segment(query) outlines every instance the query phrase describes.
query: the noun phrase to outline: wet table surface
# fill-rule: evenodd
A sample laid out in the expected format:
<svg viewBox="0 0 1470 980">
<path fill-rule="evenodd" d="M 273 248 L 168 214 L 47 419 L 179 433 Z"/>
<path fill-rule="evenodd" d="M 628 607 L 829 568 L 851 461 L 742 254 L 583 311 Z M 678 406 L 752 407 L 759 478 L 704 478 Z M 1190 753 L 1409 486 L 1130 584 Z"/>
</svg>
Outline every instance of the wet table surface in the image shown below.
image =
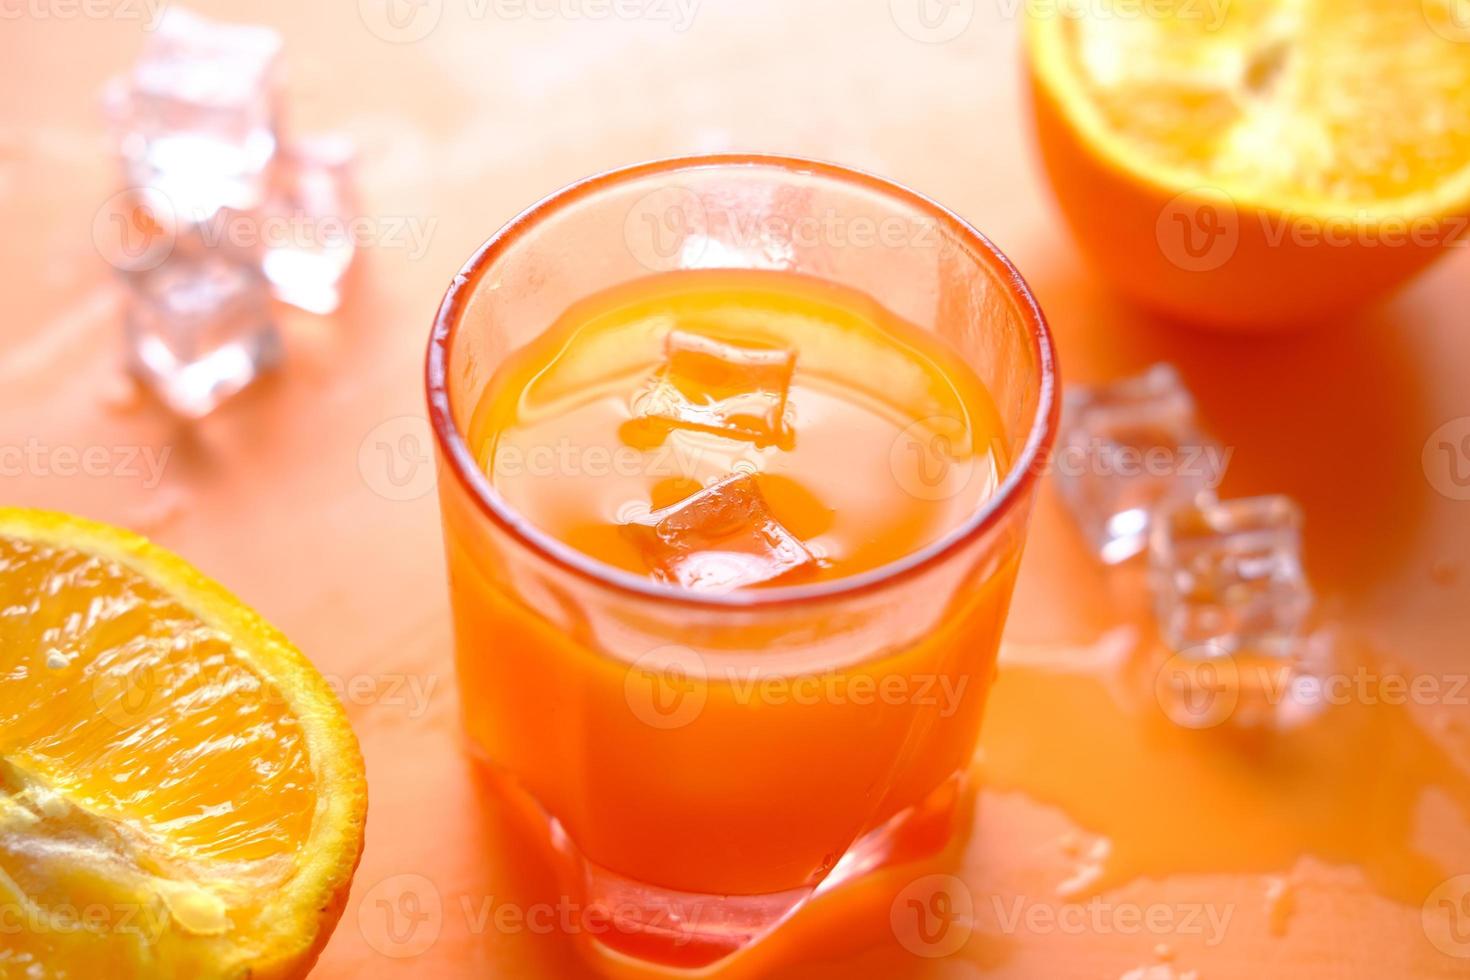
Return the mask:
<svg viewBox="0 0 1470 980">
<path fill-rule="evenodd" d="M 1033 159 L 1022 93 L 1015 4 L 978 4 L 945 44 L 914 22 L 904 0 L 714 0 L 644 4 L 644 18 L 596 20 L 562 7 L 425 2 L 390 21 L 383 3 L 197 3 L 202 13 L 274 23 L 286 36 L 292 130 L 342 129 L 359 142 L 362 205 L 380 232 L 352 273 L 348 302 L 331 318 L 281 310 L 288 367 L 202 424 L 183 424 L 130 394 L 119 373 L 121 295 L 91 231 L 118 182 L 98 108 L 98 88 L 136 55 L 152 5 L 6 4 L 0 28 L 0 250 L 5 280 L 0 372 L 0 447 L 30 447 L 3 475 L 3 502 L 69 510 L 141 530 L 192 560 L 282 627 L 341 689 L 365 752 L 372 797 L 367 847 L 349 905 L 315 976 L 583 976 L 564 931 L 496 910 L 557 908 L 556 889 L 512 815 L 481 784 L 462 744 L 419 369 L 429 320 L 449 279 L 479 242 L 526 205 L 575 178 L 636 160 L 694 152 L 755 149 L 826 158 L 875 171 L 930 193 L 982 227 L 1024 270 L 1052 321 L 1068 379 L 1097 381 L 1172 360 L 1198 395 L 1207 428 L 1235 454 L 1223 494 L 1291 493 L 1307 510 L 1307 566 L 1336 629 L 1405 676 L 1431 678 L 1435 692 L 1396 716 L 1304 748 L 1326 808 L 1293 810 L 1191 758 L 1246 750 L 1212 742 L 1165 748 L 1141 719 L 1152 690 L 1130 667 L 1150 641 L 1135 571 L 1106 574 L 1089 559 L 1048 485 L 1039 502 L 983 747 L 972 837 L 947 866 L 901 869 L 857 894 L 810 907 L 732 976 L 1023 976 L 1470 975 L 1470 879 L 1470 797 L 1449 766 L 1419 766 L 1424 757 L 1465 758 L 1470 610 L 1470 503 L 1436 448 L 1470 412 L 1470 254 L 1457 250 L 1389 304 L 1316 333 L 1256 340 L 1188 333 L 1127 308 L 1089 271 L 1061 226 Z M 890 912 L 905 888 L 940 870 L 955 877 L 971 903 L 957 943 L 923 945 Z M 106 472 L 69 472 L 63 447 L 105 447 Z M 1140 828 L 1197 845 L 1166 854 Z"/>
</svg>

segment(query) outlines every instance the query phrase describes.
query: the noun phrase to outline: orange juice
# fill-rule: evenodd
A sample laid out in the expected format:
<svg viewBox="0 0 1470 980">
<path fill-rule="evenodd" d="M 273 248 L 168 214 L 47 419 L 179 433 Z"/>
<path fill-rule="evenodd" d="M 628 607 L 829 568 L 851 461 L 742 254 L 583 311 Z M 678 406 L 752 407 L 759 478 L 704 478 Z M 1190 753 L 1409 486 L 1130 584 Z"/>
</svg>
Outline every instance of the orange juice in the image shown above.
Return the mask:
<svg viewBox="0 0 1470 980">
<path fill-rule="evenodd" d="M 1046 326 L 1013 269 L 967 225 L 894 185 L 820 165 L 762 160 L 651 164 L 573 187 L 491 240 L 449 290 L 430 347 L 428 370 L 461 694 L 467 731 L 500 783 L 542 813 L 584 936 L 633 958 L 692 966 L 711 963 L 761 938 L 817 891 L 947 842 L 956 790 L 973 754 L 1020 554 L 1037 466 L 1055 418 L 1054 381 Z M 753 253 L 743 224 L 718 211 L 764 201 L 793 206 L 806 228 L 885 220 L 890 244 L 766 242 Z M 652 223 L 663 230 L 696 209 L 702 225 L 690 239 L 635 249 L 644 214 L 669 198 L 679 207 Z M 779 254 L 778 268 L 745 259 Z"/>
<path fill-rule="evenodd" d="M 544 530 L 601 561 L 638 574 L 649 574 L 647 557 L 624 528 L 638 515 L 674 504 L 731 473 L 751 473 L 773 517 L 799 539 L 816 559 L 794 579 L 813 582 L 875 569 L 928 545 L 959 524 L 993 494 L 1005 467 L 1001 422 L 984 386 L 953 352 L 856 292 L 804 277 L 744 269 L 651 276 L 574 305 L 561 321 L 499 369 L 472 420 L 468 437 L 484 470 L 509 504 Z M 670 337 L 713 338 L 732 359 L 746 352 L 785 354 L 793 362 L 774 422 L 757 425 L 772 432 L 721 431 L 720 421 L 690 415 L 692 422 L 651 418 L 640 411 L 668 361 Z M 694 405 L 718 404 L 724 392 L 762 384 L 741 385 L 741 365 L 725 365 L 731 379 L 691 369 L 683 395 Z M 784 575 L 752 586 L 790 584 Z"/>
<path fill-rule="evenodd" d="M 745 588 L 819 582 L 876 569 L 935 541 L 984 504 L 1005 471 L 999 417 L 982 383 L 950 349 L 856 293 L 807 278 L 757 270 L 652 276 L 582 302 L 499 370 L 474 415 L 468 438 L 494 487 L 525 518 L 591 557 L 638 575 L 651 575 L 649 557 L 626 528 L 641 515 L 685 501 L 731 473 L 750 473 L 772 519 L 798 539 L 812 557 L 804 566 Z M 578 849 L 598 866 L 681 893 L 749 895 L 787 894 L 816 886 L 857 839 L 905 808 L 915 808 L 965 766 L 974 738 L 1015 563 L 1007 560 L 927 641 L 874 661 L 850 662 L 851 651 L 831 650 L 826 663 L 753 665 L 721 660 L 720 649 L 695 642 L 633 665 L 595 655 L 576 636 L 549 630 L 508 597 L 477 590 L 469 567 L 455 573 L 459 613 L 476 623 L 460 655 L 470 729 L 491 760 L 510 771 L 560 820 Z M 657 385 L 673 333 L 716 339 L 727 350 L 795 352 L 785 404 L 767 439 L 640 416 L 640 401 Z M 570 702 L 587 713 L 571 726 L 558 706 Z M 687 390 L 694 403 L 708 404 L 718 395 Z M 759 629 L 745 641 L 760 648 Z"/>
</svg>

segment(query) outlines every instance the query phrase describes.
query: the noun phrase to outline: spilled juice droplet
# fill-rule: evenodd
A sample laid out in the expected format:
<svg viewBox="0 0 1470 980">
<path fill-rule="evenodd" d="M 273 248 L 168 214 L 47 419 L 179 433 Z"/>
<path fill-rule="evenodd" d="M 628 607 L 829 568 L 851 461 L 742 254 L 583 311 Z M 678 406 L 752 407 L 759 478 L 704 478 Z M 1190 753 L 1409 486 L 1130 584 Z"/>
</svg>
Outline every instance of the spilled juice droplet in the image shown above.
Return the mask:
<svg viewBox="0 0 1470 980">
<path fill-rule="evenodd" d="M 1145 659 L 1117 649 L 1116 635 L 1096 648 L 1068 652 L 1009 650 L 990 699 L 982 740 L 980 779 L 987 790 L 1015 791 L 1065 812 L 1082 830 L 1105 839 L 1109 849 L 1085 851 L 1078 874 L 1065 884 L 1072 897 L 1095 894 L 1137 878 L 1194 873 L 1286 873 L 1304 855 L 1359 868 L 1377 892 L 1413 906 L 1450 872 L 1416 847 L 1415 822 L 1423 797 L 1438 788 L 1470 819 L 1470 778 L 1424 729 L 1402 697 L 1395 697 L 1381 659 L 1361 644 L 1345 639 L 1338 644 L 1327 704 L 1290 731 L 1244 732 L 1225 721 L 1213 728 L 1193 730 L 1171 723 L 1155 697 L 1154 669 Z M 1289 915 L 1289 902 L 1283 892 L 1280 915 Z"/>
<path fill-rule="evenodd" d="M 1269 880 L 1267 887 L 1265 906 L 1267 925 L 1272 935 L 1279 936 L 1285 935 L 1296 906 L 1295 886 L 1290 880 L 1280 877 L 1274 877 Z"/>
</svg>

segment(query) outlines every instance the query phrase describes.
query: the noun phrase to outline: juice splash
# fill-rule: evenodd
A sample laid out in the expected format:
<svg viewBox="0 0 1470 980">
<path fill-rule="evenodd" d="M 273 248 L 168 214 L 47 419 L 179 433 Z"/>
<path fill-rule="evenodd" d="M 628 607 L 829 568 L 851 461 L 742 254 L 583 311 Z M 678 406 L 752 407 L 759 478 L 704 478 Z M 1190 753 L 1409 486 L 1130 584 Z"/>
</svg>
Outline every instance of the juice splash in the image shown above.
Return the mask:
<svg viewBox="0 0 1470 980">
<path fill-rule="evenodd" d="M 1100 976 L 1235 976 L 1243 965 L 1279 956 L 1283 962 L 1313 962 L 1300 951 L 1351 932 L 1373 943 L 1351 975 L 1458 976 L 1465 972 L 1450 904 L 1461 872 L 1470 817 L 1470 739 L 1458 693 L 1464 675 L 1412 675 L 1356 636 L 1339 635 L 1320 710 L 1295 729 L 1248 732 L 1225 723 L 1205 731 L 1179 727 L 1156 698 L 1158 659 L 1147 631 L 1131 623 L 1113 628 L 1094 643 L 1070 645 L 1005 644 L 972 784 L 979 786 L 972 833 L 946 850 L 825 893 L 764 942 L 746 951 L 721 975 L 729 979 L 968 975 L 976 969 L 1008 976 L 1047 976 L 1072 970 Z M 1406 704 L 1404 677 L 1432 678 L 1443 696 L 1441 705 Z M 1152 926 L 1141 925 L 1145 912 L 1161 916 Z"/>
<path fill-rule="evenodd" d="M 1357 869 L 1372 890 L 1415 907 L 1451 872 L 1421 841 L 1421 824 L 1432 795 L 1439 794 L 1465 820 L 1470 820 L 1470 741 L 1453 727 L 1452 707 L 1414 705 L 1409 692 L 1417 682 L 1354 637 L 1337 637 L 1310 718 L 1295 728 L 1265 731 L 1241 730 L 1227 722 L 1197 731 L 1174 723 L 1156 699 L 1157 660 L 1134 648 L 1126 627 L 1097 645 L 1049 657 L 1019 650 L 1004 663 L 990 708 L 980 770 L 983 784 L 996 791 L 1015 790 L 1065 811 L 1077 824 L 1108 842 L 1065 890 L 1080 896 L 1097 894 L 1137 878 L 1215 872 L 1287 873 L 1303 857 Z M 1455 704 L 1462 681 L 1454 678 L 1439 686 L 1444 704 Z M 1038 725 L 1035 714 L 1043 709 L 1070 720 L 1067 725 Z"/>
</svg>

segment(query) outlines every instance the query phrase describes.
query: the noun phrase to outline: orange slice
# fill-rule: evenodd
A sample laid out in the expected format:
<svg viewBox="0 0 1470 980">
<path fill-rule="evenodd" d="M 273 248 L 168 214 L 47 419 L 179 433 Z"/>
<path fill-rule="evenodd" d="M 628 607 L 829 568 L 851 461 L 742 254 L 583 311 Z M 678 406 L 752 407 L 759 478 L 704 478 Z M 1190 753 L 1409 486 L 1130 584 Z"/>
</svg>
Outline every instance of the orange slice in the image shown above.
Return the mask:
<svg viewBox="0 0 1470 980">
<path fill-rule="evenodd" d="M 0 978 L 265 978 L 301 976 L 309 969 L 339 917 L 362 847 L 366 792 L 361 754 L 342 709 L 319 674 L 277 631 L 185 562 L 130 533 L 64 515 L 0 508 Z"/>
<path fill-rule="evenodd" d="M 1148 305 L 1192 321 L 1258 328 L 1311 322 L 1362 305 L 1398 286 L 1444 252 L 1470 225 L 1470 26 L 1456 23 L 1457 0 L 1061 0 L 1028 6 L 1028 45 L 1039 145 L 1063 211 L 1087 252 L 1122 289 Z"/>
</svg>

